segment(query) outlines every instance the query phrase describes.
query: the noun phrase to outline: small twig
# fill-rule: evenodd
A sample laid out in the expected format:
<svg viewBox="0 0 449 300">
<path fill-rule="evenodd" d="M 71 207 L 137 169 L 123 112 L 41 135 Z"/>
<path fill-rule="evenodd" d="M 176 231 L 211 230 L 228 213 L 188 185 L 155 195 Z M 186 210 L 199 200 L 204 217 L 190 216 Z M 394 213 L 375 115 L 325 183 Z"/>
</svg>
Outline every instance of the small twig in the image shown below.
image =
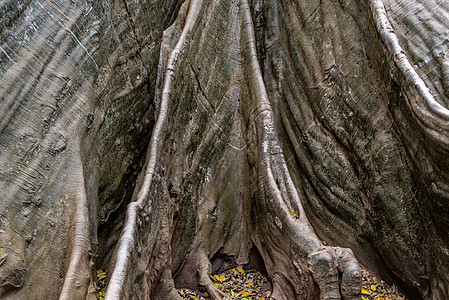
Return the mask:
<svg viewBox="0 0 449 300">
<path fill-rule="evenodd" d="M 420 77 L 423 78 L 433 71 L 441 65 L 448 57 L 445 58 L 436 66 L 422 76 Z"/>
<path fill-rule="evenodd" d="M 80 31 L 81 35 L 83 35 L 83 33 L 79 27 L 76 23 L 75 21 L 70 18 L 59 9 L 58 9 L 56 5 L 54 4 L 49 0 L 46 1 L 49 3 L 59 12 L 65 17 L 69 20 L 76 26 L 79 31 Z"/>
</svg>

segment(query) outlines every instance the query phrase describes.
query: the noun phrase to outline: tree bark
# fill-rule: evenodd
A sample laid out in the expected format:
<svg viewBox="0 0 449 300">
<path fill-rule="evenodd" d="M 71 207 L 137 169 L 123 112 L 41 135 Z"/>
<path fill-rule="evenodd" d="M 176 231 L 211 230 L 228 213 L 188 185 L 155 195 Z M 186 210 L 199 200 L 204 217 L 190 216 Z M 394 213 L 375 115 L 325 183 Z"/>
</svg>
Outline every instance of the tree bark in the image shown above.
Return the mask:
<svg viewBox="0 0 449 300">
<path fill-rule="evenodd" d="M 410 298 L 441 299 L 449 298 L 448 176 L 448 67 L 445 40 L 449 3 L 415 0 L 207 1 L 203 0 L 167 1 L 12 1 L 0 2 L 0 189 L 4 200 L 0 204 L 0 296 L 5 299 L 96 299 L 93 283 L 96 269 L 109 268 L 106 299 L 179 299 L 177 288 L 202 286 L 214 300 L 226 296 L 211 283 L 210 275 L 223 256 L 236 265 L 250 264 L 250 255 L 260 256 L 272 285 L 273 299 L 359 299 L 361 279 L 360 263 L 400 286 Z"/>
</svg>

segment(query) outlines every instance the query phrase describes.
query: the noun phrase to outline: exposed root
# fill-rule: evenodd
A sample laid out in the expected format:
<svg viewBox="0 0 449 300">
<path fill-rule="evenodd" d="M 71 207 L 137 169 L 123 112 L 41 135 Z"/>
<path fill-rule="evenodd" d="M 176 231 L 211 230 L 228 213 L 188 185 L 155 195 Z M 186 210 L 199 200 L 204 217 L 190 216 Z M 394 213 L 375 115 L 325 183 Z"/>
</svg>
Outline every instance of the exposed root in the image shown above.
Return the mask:
<svg viewBox="0 0 449 300">
<path fill-rule="evenodd" d="M 197 264 L 199 279 L 199 284 L 206 290 L 209 295 L 213 300 L 228 299 L 226 294 L 214 286 L 210 276 L 212 273 L 212 266 L 210 261 L 207 257 L 204 251 L 200 249 L 198 252 L 198 266 Z"/>
<path fill-rule="evenodd" d="M 309 254 L 309 269 L 315 281 L 320 288 L 321 294 L 321 299 L 341 299 L 339 290 L 338 279 L 338 274 L 336 262 L 336 256 L 334 250 L 331 248 L 326 248 Z"/>
<path fill-rule="evenodd" d="M 25 251 L 25 241 L 22 236 L 20 236 L 12 226 L 8 219 L 8 218 L 0 216 L 0 298 L 6 293 L 14 288 L 22 287 L 26 270 L 26 265 L 24 253 Z"/>
<path fill-rule="evenodd" d="M 174 285 L 174 282 L 172 276 L 170 268 L 166 268 L 163 272 L 158 287 L 160 288 L 155 292 L 154 297 L 154 299 L 169 300 L 182 300 L 182 298 L 179 294 Z"/>
<path fill-rule="evenodd" d="M 441 146 L 447 149 L 447 124 L 449 121 L 449 110 L 437 102 L 426 85 L 423 80 L 418 74 L 407 58 L 405 53 L 399 43 L 399 40 L 394 31 L 388 19 L 382 0 L 369 0 L 374 20 L 377 26 L 377 30 L 391 57 L 395 67 L 399 70 L 400 76 L 400 80 L 404 81 L 404 86 L 409 88 L 403 90 L 408 94 L 409 108 L 414 115 L 418 118 L 420 122 L 416 122 L 417 126 L 423 126 L 428 135 L 439 142 Z"/>
<path fill-rule="evenodd" d="M 321 299 L 340 299 L 340 293 L 344 300 L 358 299 L 359 297 L 362 278 L 361 277 L 361 269 L 351 250 L 349 249 L 337 247 L 324 247 L 322 250 L 309 254 L 309 269 L 315 281 L 319 285 L 321 292 Z"/>
<path fill-rule="evenodd" d="M 116 263 L 111 276 L 111 283 L 108 287 L 105 299 L 121 299 L 128 270 L 127 266 L 130 264 L 131 255 L 135 250 L 135 242 L 134 237 L 136 232 L 138 213 L 142 208 L 151 206 L 151 201 L 148 197 L 161 147 L 166 128 L 168 108 L 170 101 L 170 97 L 173 86 L 172 81 L 175 75 L 176 64 L 180 55 L 187 42 L 187 38 L 195 23 L 202 6 L 202 0 L 196 0 L 191 3 L 188 0 L 185 4 L 184 9 L 190 5 L 189 10 L 182 33 L 175 47 L 168 57 L 163 86 L 161 103 L 158 118 L 153 130 L 152 136 L 147 154 L 145 171 L 143 180 L 141 185 L 138 189 L 137 199 L 128 206 L 127 213 L 127 218 L 119 242 L 119 251 L 116 252 L 114 259 Z"/>
<path fill-rule="evenodd" d="M 249 155 L 255 156 L 253 178 L 258 185 L 256 199 L 253 204 L 258 220 L 254 221 L 255 230 L 263 233 L 256 243 L 264 259 L 272 258 L 267 269 L 273 283 L 273 291 L 271 297 L 278 300 L 283 299 L 302 298 L 316 294 L 316 288 L 310 284 L 309 278 L 313 277 L 320 288 L 321 299 L 340 299 L 340 290 L 339 269 L 343 276 L 341 293 L 345 297 L 352 297 L 360 292 L 360 283 L 356 279 L 358 264 L 350 251 L 339 250 L 337 256 L 335 248 L 324 248 L 308 221 L 301 204 L 298 194 L 289 174 L 282 152 L 274 123 L 274 115 L 266 92 L 257 58 L 253 26 L 248 1 L 242 0 L 240 7 L 241 50 L 244 61 L 244 75 L 248 81 L 249 99 L 242 110 L 246 110 L 251 130 L 255 137 L 256 146 Z M 106 296 L 107 299 L 118 299 L 122 297 L 125 280 L 136 243 L 137 219 L 143 208 L 151 206 L 151 200 L 147 198 L 152 187 L 157 161 L 166 130 L 168 107 L 173 86 L 177 61 L 185 47 L 186 37 L 199 13 L 202 1 L 192 1 L 187 20 L 176 47 L 168 56 L 158 120 L 155 126 L 147 155 L 147 164 L 143 179 L 136 200 L 129 205 L 124 229 L 115 258 L 116 262 Z M 192 258 L 195 263 L 199 283 L 213 300 L 226 299 L 226 294 L 214 286 L 210 277 L 212 268 L 204 246 L 207 242 L 200 239 Z M 150 290 L 161 299 L 168 297 L 180 299 L 174 288 L 170 263 L 162 263 L 157 266 L 147 266 L 153 272 Z M 263 220 L 265 213 L 272 217 L 272 221 Z M 164 256 L 160 259 L 170 260 L 170 256 Z M 169 230 L 168 227 L 159 230 Z M 286 284 L 292 288 L 285 288 Z"/>
<path fill-rule="evenodd" d="M 341 293 L 344 299 L 358 299 L 360 291 L 360 287 L 362 280 L 361 268 L 356 259 L 351 249 L 346 248 L 334 247 L 335 253 L 337 257 L 337 267 L 339 271 L 342 275 L 341 281 Z"/>
<path fill-rule="evenodd" d="M 274 299 L 286 299 L 286 296 L 283 289 L 282 285 L 279 280 L 276 280 L 276 273 L 273 277 L 272 294 L 271 292 L 270 299 L 276 300 Z"/>
<path fill-rule="evenodd" d="M 271 297 L 275 299 L 286 299 L 300 297 L 298 293 L 303 293 L 302 298 L 311 297 L 296 287 L 306 283 L 308 277 L 286 279 L 278 273 L 270 269 L 275 268 L 285 272 L 297 272 L 301 273 L 305 271 L 301 265 L 301 253 L 296 261 L 296 271 L 290 266 L 295 263 L 292 251 L 299 251 L 308 255 L 309 270 L 314 280 L 319 286 L 321 299 L 341 299 L 341 295 L 347 299 L 359 295 L 361 283 L 361 273 L 357 261 L 350 250 L 344 249 L 338 249 L 338 256 L 333 248 L 323 246 L 313 230 L 305 215 L 301 202 L 288 170 L 281 150 L 272 112 L 256 55 L 254 32 L 247 0 L 241 0 L 243 53 L 246 68 L 244 73 L 247 77 L 251 103 L 249 107 L 264 108 L 254 119 L 254 129 L 259 146 L 255 155 L 259 163 L 257 169 L 259 184 L 262 188 L 262 193 L 258 198 L 256 205 L 258 209 L 257 216 L 269 214 L 274 216 L 273 222 L 259 220 L 260 231 L 268 236 L 258 237 L 264 242 L 258 241 L 259 248 L 263 242 L 266 249 L 260 251 L 273 259 L 273 266 L 269 266 L 268 271 L 272 278 L 273 284 L 273 291 Z M 339 269 L 343 274 L 342 288 L 340 292 Z M 292 288 L 289 292 L 285 286 L 289 281 Z M 283 257 L 287 257 L 287 261 L 279 258 L 279 250 Z"/>
<path fill-rule="evenodd" d="M 63 287 L 59 299 L 63 300 L 68 299 L 78 299 L 85 298 L 88 292 L 88 288 L 92 279 L 90 276 L 90 258 L 88 252 L 90 249 L 88 208 L 87 200 L 85 190 L 83 169 L 81 159 L 78 151 L 78 156 L 74 168 L 79 168 L 78 174 L 75 178 L 77 184 L 75 188 L 75 197 L 74 202 L 76 206 L 73 217 L 73 226 L 70 231 L 71 245 L 69 246 L 70 258 L 67 272 L 66 273 Z"/>
</svg>

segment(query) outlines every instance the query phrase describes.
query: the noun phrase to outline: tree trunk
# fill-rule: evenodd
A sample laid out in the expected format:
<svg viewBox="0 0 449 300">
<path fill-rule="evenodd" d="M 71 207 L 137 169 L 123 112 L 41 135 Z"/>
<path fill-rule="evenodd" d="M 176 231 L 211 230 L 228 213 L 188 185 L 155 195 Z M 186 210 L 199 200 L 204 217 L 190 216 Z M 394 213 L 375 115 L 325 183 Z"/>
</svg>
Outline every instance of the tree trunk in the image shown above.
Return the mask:
<svg viewBox="0 0 449 300">
<path fill-rule="evenodd" d="M 203 0 L 129 1 L 6 0 L 0 3 L 0 189 L 4 200 L 0 202 L 0 294 L 3 299 L 96 299 L 93 282 L 96 268 L 109 268 L 106 299 L 180 299 L 176 288 L 203 286 L 213 300 L 225 297 L 213 284 L 209 276 L 225 258 L 236 265 L 250 264 L 250 257 L 260 257 L 271 283 L 273 299 L 359 299 L 361 279 L 360 262 L 401 287 L 410 298 L 449 299 L 449 203 L 449 63 L 446 59 L 446 33 L 449 4 L 430 0 L 313 0 L 303 1 L 253 0 L 211 1 Z"/>
</svg>

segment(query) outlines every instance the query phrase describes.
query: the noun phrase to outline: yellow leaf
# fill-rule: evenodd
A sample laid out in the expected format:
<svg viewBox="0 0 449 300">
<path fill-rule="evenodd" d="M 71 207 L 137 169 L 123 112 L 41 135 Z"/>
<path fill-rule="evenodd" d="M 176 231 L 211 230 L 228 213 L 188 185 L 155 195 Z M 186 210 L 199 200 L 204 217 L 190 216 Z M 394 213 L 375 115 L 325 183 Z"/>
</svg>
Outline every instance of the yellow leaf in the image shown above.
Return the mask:
<svg viewBox="0 0 449 300">
<path fill-rule="evenodd" d="M 97 277 L 97 280 L 101 282 L 102 281 L 106 278 L 106 273 L 103 274 Z"/>
<path fill-rule="evenodd" d="M 384 296 L 379 296 L 374 299 L 375 300 L 386 300 Z"/>
<path fill-rule="evenodd" d="M 259 300 L 265 300 L 265 298 L 264 297 L 260 297 Z"/>
<path fill-rule="evenodd" d="M 243 274 L 246 272 L 242 269 L 238 268 L 237 271 L 242 274 Z"/>
<path fill-rule="evenodd" d="M 374 285 L 371 285 L 370 287 L 372 291 L 376 291 L 377 289 L 378 288 Z"/>
<path fill-rule="evenodd" d="M 370 295 L 371 294 L 370 291 L 364 288 L 362 288 L 361 293 L 363 295 Z"/>
<path fill-rule="evenodd" d="M 213 282 L 214 286 L 217 288 L 219 288 L 219 286 L 217 282 Z"/>
<path fill-rule="evenodd" d="M 211 278 L 214 282 L 215 280 L 214 276 L 210 275 Z"/>
<path fill-rule="evenodd" d="M 217 282 L 220 281 L 220 279 L 218 275 L 213 275 L 213 276 L 216 282 L 217 280 Z"/>
<path fill-rule="evenodd" d="M 251 293 L 252 292 L 244 291 L 243 291 L 241 295 L 243 297 L 249 296 Z"/>
<path fill-rule="evenodd" d="M 233 290 L 231 290 L 231 295 L 234 299 L 235 298 L 235 294 Z"/>
<path fill-rule="evenodd" d="M 299 217 L 295 212 L 291 211 L 290 212 L 291 216 L 294 218 L 298 219 Z"/>
<path fill-rule="evenodd" d="M 222 282 L 226 280 L 224 279 L 226 279 L 224 275 L 220 275 L 219 278 L 221 283 Z"/>
<path fill-rule="evenodd" d="M 97 277 L 99 277 L 103 275 L 106 275 L 106 272 L 102 270 L 97 270 L 96 273 L 97 273 Z"/>
<path fill-rule="evenodd" d="M 101 296 L 104 297 L 105 295 L 105 291 L 101 291 L 99 294 L 100 298 Z"/>
</svg>

